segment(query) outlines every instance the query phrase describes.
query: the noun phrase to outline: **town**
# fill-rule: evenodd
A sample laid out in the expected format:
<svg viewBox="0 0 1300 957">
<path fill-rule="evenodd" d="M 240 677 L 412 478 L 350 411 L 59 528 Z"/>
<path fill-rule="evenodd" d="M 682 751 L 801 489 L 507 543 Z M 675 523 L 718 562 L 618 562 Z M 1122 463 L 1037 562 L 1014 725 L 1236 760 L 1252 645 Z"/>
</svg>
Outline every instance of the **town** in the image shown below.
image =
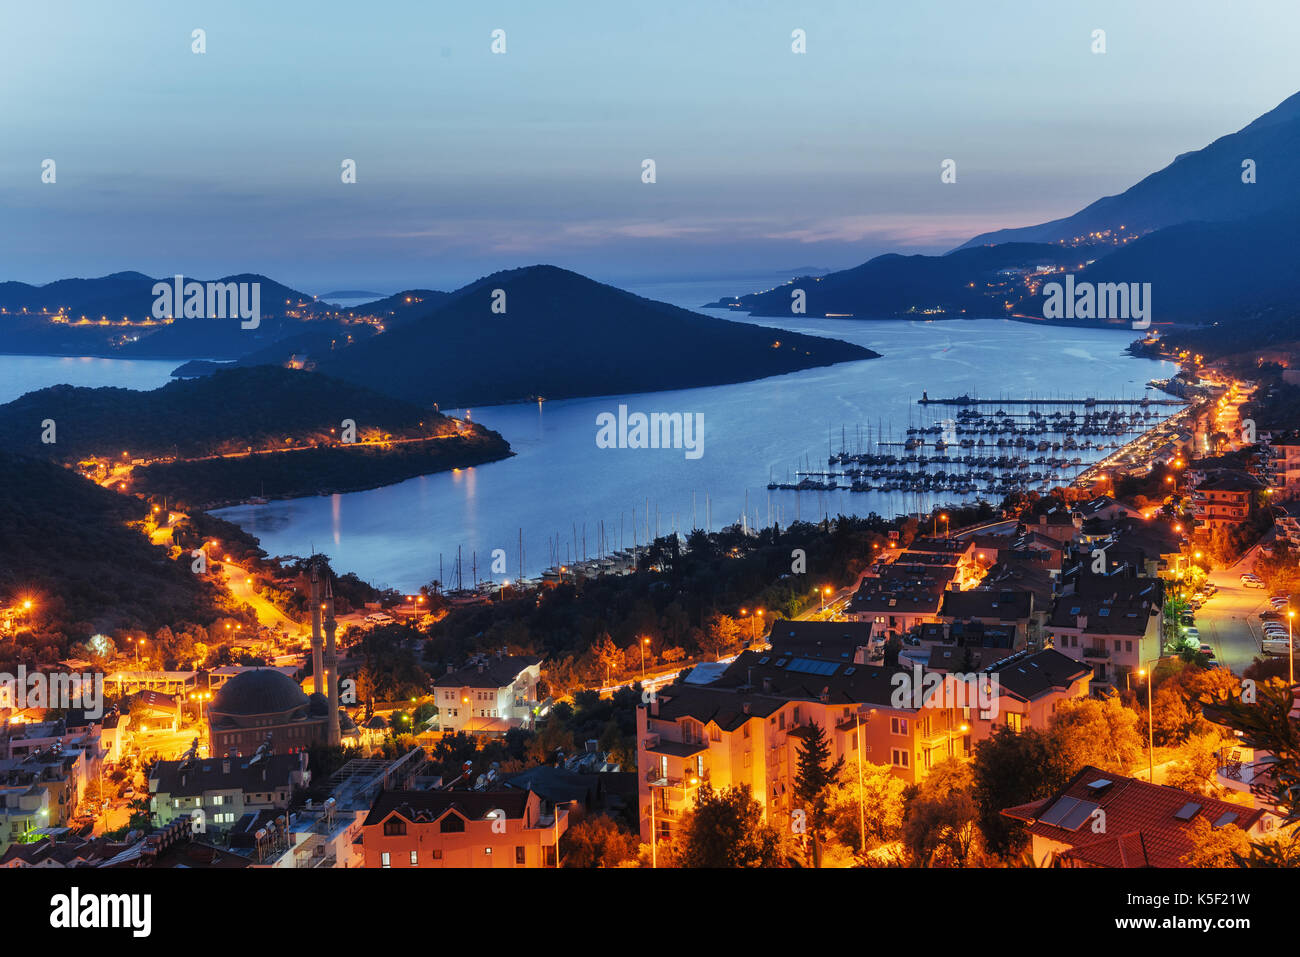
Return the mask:
<svg viewBox="0 0 1300 957">
<path fill-rule="evenodd" d="M 128 628 L 61 643 L 63 596 L 29 590 L 0 598 L 0 867 L 162 868 L 1221 867 L 1295 863 L 1294 755 L 1281 728 L 1300 715 L 1292 641 L 1300 563 L 1300 437 L 1285 411 L 1297 384 L 1281 366 L 1246 370 L 1175 355 L 1183 370 L 1162 387 L 1187 403 L 1178 413 L 1130 428 L 1108 456 L 1061 486 L 1010 489 L 998 504 L 966 500 L 889 520 L 846 517 L 665 535 L 511 581 L 455 566 L 455 587 L 436 579 L 413 595 L 375 589 L 318 556 L 270 559 L 237 527 L 144 496 L 132 532 L 194 570 L 227 610 L 207 626 L 179 620 L 151 632 Z"/>
</svg>

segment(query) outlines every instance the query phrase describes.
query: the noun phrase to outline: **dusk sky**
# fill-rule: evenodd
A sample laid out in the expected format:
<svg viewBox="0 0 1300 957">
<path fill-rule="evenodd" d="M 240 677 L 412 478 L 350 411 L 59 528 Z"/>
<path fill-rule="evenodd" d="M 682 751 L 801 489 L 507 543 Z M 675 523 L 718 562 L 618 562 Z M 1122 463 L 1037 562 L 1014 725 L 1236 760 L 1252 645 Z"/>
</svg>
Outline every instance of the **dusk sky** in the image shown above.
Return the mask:
<svg viewBox="0 0 1300 957">
<path fill-rule="evenodd" d="M 36 282 L 129 269 L 202 278 L 255 270 L 315 294 L 337 289 L 452 288 L 498 269 L 549 261 L 606 281 L 758 275 L 809 266 L 842 269 L 885 251 L 942 252 L 985 230 L 1063 216 L 1246 124 L 1300 88 L 1294 64 L 1300 5 L 1242 2 L 944 3 L 790 2 L 518 3 L 106 3 L 8 4 L 0 31 L 0 218 L 0 278 Z M 940 162 L 957 160 L 958 183 L 940 184 Z M 507 54 L 491 54 L 491 31 L 506 30 Z M 790 52 L 795 27 L 807 31 L 807 55 Z M 356 160 L 357 184 L 340 183 L 340 163 Z M 644 158 L 657 161 L 657 183 L 640 182 Z M 206 29 L 206 54 L 190 52 L 194 28 Z M 39 179 L 46 157 L 57 161 L 57 184 Z M 1106 30 L 1106 54 L 1091 53 L 1091 32 Z"/>
</svg>

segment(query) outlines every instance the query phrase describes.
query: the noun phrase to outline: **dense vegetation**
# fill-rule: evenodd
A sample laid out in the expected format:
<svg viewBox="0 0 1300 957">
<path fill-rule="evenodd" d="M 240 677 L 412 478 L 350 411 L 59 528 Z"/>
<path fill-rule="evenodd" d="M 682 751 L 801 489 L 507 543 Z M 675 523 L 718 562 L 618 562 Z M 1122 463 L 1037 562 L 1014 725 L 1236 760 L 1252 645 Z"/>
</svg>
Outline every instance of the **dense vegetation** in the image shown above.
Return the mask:
<svg viewBox="0 0 1300 957">
<path fill-rule="evenodd" d="M 140 530 L 127 524 L 143 522 L 148 508 L 141 502 L 104 489 L 55 464 L 12 455 L 0 452 L 0 515 L 0 605 L 10 605 L 30 596 L 34 610 L 21 624 L 35 635 L 52 636 L 65 653 L 64 640 L 122 627 L 150 630 L 187 622 L 210 623 L 221 613 L 215 588 L 190 572 L 188 564 L 168 559 L 164 550 L 150 545 Z"/>
<path fill-rule="evenodd" d="M 130 458 L 193 457 L 338 442 L 343 419 L 355 421 L 358 442 L 374 435 L 425 436 L 455 433 L 456 424 L 432 411 L 323 376 L 276 367 L 228 369 L 205 378 L 172 382 L 156 390 L 144 392 L 118 388 L 85 388 L 62 385 L 34 391 L 0 407 L 0 441 L 16 452 L 70 462 L 93 455 L 121 460 L 124 450 Z M 42 443 L 42 420 L 54 419 L 56 442 Z"/>
<path fill-rule="evenodd" d="M 507 444 L 497 433 L 476 426 L 464 434 L 388 446 L 345 446 L 319 447 L 239 457 L 155 464 L 134 469 L 131 483 L 136 493 L 148 496 L 167 496 L 178 505 L 209 508 L 232 504 L 259 495 L 276 498 L 357 491 L 395 483 L 421 475 L 495 461 L 511 454 Z"/>
</svg>

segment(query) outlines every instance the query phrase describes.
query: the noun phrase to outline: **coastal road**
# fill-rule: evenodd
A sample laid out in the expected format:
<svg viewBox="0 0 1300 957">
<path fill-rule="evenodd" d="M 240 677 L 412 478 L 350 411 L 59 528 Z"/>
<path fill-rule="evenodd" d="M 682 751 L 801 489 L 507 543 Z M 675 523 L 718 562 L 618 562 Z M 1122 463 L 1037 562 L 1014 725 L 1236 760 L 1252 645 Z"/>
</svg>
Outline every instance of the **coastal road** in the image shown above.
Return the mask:
<svg viewBox="0 0 1300 957">
<path fill-rule="evenodd" d="M 306 633 L 306 626 L 301 625 L 257 593 L 252 583 L 255 579 L 251 578 L 246 570 L 234 562 L 221 561 L 221 570 L 228 588 L 236 599 L 253 607 L 262 626 L 272 629 L 282 628 L 287 636 L 296 637 Z"/>
</svg>

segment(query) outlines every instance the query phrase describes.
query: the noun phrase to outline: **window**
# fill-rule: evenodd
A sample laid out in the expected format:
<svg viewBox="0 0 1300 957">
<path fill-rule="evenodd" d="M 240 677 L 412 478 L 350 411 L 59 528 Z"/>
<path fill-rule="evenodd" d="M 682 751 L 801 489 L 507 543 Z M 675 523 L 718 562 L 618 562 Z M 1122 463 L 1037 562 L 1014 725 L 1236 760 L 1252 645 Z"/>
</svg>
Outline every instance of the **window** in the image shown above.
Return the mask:
<svg viewBox="0 0 1300 957">
<path fill-rule="evenodd" d="M 743 739 L 748 739 L 750 736 L 750 727 L 748 722 L 743 726 L 742 735 Z"/>
<path fill-rule="evenodd" d="M 485 855 L 491 855 L 493 852 L 493 848 L 490 846 L 486 846 L 484 850 Z"/>
<path fill-rule="evenodd" d="M 442 849 L 434 849 L 432 852 L 432 860 L 441 860 L 443 856 L 443 853 Z"/>
<path fill-rule="evenodd" d="M 1125 642 L 1125 650 L 1131 653 L 1133 650 L 1133 643 L 1130 639 Z"/>
<path fill-rule="evenodd" d="M 214 806 L 221 806 L 224 802 L 224 795 L 214 795 L 212 802 Z"/>
<path fill-rule="evenodd" d="M 384 821 L 383 828 L 383 834 L 386 836 L 399 836 L 407 834 L 406 821 L 398 817 L 394 816 Z"/>
<path fill-rule="evenodd" d="M 1007 718 L 1007 725 L 1014 733 L 1020 733 L 1023 728 L 1023 715 L 1013 712 L 1008 712 L 1006 716 Z"/>
<path fill-rule="evenodd" d="M 440 823 L 440 833 L 457 833 L 465 831 L 465 820 L 456 813 L 449 813 L 444 817 Z"/>
<path fill-rule="evenodd" d="M 521 866 L 525 864 L 525 850 L 524 846 L 515 846 L 515 864 Z"/>
<path fill-rule="evenodd" d="M 747 768 L 751 766 L 752 758 L 752 754 L 750 751 L 746 750 L 743 755 L 743 766 Z"/>
<path fill-rule="evenodd" d="M 382 857 L 382 862 L 381 866 L 384 868 L 391 868 L 390 857 L 389 852 L 382 852 L 381 859 Z"/>
<path fill-rule="evenodd" d="M 543 850 L 544 866 L 550 867 L 554 867 L 556 864 L 555 848 L 552 846 L 542 848 Z"/>
<path fill-rule="evenodd" d="M 710 732 L 709 737 L 712 742 L 721 742 L 721 736 L 720 729 L 715 726 L 710 728 Z"/>
<path fill-rule="evenodd" d="M 908 725 L 908 719 L 899 717 L 891 717 L 890 722 L 890 728 L 891 734 L 902 736 L 906 736 L 909 732 Z"/>
<path fill-rule="evenodd" d="M 910 767 L 910 751 L 899 749 L 891 749 L 891 763 L 895 766 L 905 768 Z"/>
<path fill-rule="evenodd" d="M 416 850 L 412 850 L 410 853 L 410 862 L 411 866 L 418 866 L 418 856 Z"/>
</svg>

